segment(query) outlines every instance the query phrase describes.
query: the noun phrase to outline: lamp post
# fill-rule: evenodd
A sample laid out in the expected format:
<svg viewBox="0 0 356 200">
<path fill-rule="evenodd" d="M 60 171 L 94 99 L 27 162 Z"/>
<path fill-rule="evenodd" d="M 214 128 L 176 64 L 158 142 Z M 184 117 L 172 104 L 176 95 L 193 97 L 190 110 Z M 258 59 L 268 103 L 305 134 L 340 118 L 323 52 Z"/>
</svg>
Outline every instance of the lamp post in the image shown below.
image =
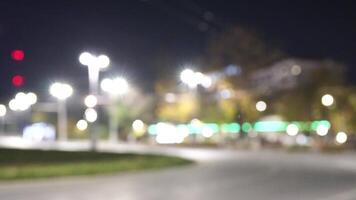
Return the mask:
<svg viewBox="0 0 356 200">
<path fill-rule="evenodd" d="M 98 87 L 99 75 L 100 71 L 105 69 L 109 66 L 110 62 L 109 56 L 103 55 L 96 56 L 88 52 L 84 52 L 80 54 L 79 59 L 80 63 L 88 68 L 89 89 L 89 92 L 91 96 L 97 97 L 99 93 L 98 92 Z M 91 138 L 92 150 L 95 151 L 96 149 L 96 137 L 95 133 L 91 131 L 90 136 L 91 134 Z M 97 115 L 97 113 L 93 108 L 92 111 L 94 110 Z M 89 112 L 93 114 L 94 112 Z M 96 119 L 92 122 L 96 121 Z M 92 100 L 94 99 L 93 97 Z"/>
<path fill-rule="evenodd" d="M 118 100 L 119 97 L 127 93 L 129 89 L 129 87 L 128 83 L 125 78 L 119 77 L 118 77 L 111 79 L 107 78 L 102 80 L 101 85 L 101 89 L 105 92 L 109 94 L 109 98 L 110 98 L 108 107 L 109 107 L 108 111 L 109 117 L 109 141 L 113 142 L 117 142 L 118 140 L 118 132 L 119 122 L 117 118 L 117 114 L 114 106 L 114 102 Z"/>
<path fill-rule="evenodd" d="M 69 84 L 57 82 L 51 85 L 49 89 L 49 93 L 54 97 L 57 98 L 58 103 L 57 106 L 57 111 L 58 115 L 57 119 L 58 131 L 59 134 L 58 138 L 63 141 L 67 140 L 67 116 L 66 103 L 66 99 L 70 97 L 73 93 L 73 89 Z"/>
<path fill-rule="evenodd" d="M 0 104 L 0 116 L 2 124 L 1 129 L 1 133 L 4 133 L 5 131 L 5 117 L 7 110 L 6 106 L 2 104 Z"/>
<path fill-rule="evenodd" d="M 86 66 L 88 67 L 89 87 L 90 94 L 94 95 L 98 95 L 98 86 L 99 74 L 101 70 L 105 69 L 109 66 L 110 62 L 110 60 L 107 55 L 102 55 L 96 56 L 91 54 L 87 52 L 83 52 L 79 57 L 79 60 L 81 64 Z"/>
</svg>

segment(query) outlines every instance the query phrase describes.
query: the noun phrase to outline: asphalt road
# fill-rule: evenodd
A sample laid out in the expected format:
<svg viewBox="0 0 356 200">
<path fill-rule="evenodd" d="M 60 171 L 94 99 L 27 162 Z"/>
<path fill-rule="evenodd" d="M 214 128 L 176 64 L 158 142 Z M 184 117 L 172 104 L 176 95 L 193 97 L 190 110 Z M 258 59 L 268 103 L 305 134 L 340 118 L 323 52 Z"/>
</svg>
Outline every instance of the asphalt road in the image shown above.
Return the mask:
<svg viewBox="0 0 356 200">
<path fill-rule="evenodd" d="M 350 155 L 292 154 L 278 152 L 265 151 L 253 152 L 244 152 L 201 150 L 190 150 L 196 153 L 196 157 L 205 156 L 204 160 L 200 160 L 197 164 L 185 167 L 173 168 L 158 171 L 154 171 L 101 176 L 52 179 L 43 180 L 0 183 L 0 200 L 7 200 L 100 200 L 133 200 L 138 199 L 151 200 L 180 200 L 184 199 L 193 200 L 202 199 L 207 200 L 214 199 L 285 200 L 356 200 L 356 156 Z M 215 156 L 208 157 L 209 153 Z"/>
</svg>

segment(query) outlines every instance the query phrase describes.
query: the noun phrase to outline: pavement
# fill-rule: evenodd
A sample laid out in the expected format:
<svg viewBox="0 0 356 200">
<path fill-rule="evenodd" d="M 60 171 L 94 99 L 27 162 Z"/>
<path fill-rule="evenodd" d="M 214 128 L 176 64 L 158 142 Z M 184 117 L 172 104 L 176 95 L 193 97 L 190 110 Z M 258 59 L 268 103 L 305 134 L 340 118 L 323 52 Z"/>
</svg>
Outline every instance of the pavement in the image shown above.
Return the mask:
<svg viewBox="0 0 356 200">
<path fill-rule="evenodd" d="M 138 145 L 117 145 L 101 144 L 99 148 L 103 151 L 121 152 L 125 151 L 141 153 L 146 151 L 153 153 L 176 155 L 196 160 L 198 163 L 188 166 L 160 170 L 125 173 L 112 175 L 91 176 L 5 182 L 0 182 L 0 200 L 7 200 L 73 200 L 134 200 L 139 199 L 150 200 L 183 199 L 194 200 L 201 199 L 208 200 L 219 199 L 278 200 L 356 200 L 356 155 L 352 153 L 337 154 L 299 153 L 289 153 L 278 151 L 261 150 L 257 151 L 243 151 L 216 149 L 204 149 Z M 75 148 L 76 145 L 72 144 L 63 149 Z M 64 145 L 57 145 L 57 148 Z"/>
</svg>

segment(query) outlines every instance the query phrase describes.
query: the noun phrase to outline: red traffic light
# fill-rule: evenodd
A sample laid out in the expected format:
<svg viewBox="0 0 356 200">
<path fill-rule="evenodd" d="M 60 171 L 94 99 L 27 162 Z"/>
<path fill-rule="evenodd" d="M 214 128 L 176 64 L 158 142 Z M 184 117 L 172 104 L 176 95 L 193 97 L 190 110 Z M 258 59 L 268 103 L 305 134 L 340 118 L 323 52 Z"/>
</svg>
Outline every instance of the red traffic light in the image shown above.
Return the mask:
<svg viewBox="0 0 356 200">
<path fill-rule="evenodd" d="M 22 50 L 15 50 L 13 51 L 12 51 L 11 55 L 12 59 L 18 61 L 22 61 L 24 58 L 24 51 Z"/>
<path fill-rule="evenodd" d="M 12 79 L 12 83 L 15 87 L 19 87 L 23 85 L 24 83 L 24 77 L 20 75 L 15 75 Z"/>
</svg>

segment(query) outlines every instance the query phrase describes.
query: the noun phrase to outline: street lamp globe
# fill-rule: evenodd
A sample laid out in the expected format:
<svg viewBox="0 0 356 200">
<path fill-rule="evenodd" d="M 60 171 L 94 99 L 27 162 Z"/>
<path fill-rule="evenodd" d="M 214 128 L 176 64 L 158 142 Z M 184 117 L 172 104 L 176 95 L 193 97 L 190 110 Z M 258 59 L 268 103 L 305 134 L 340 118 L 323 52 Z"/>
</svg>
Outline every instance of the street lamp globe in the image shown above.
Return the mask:
<svg viewBox="0 0 356 200">
<path fill-rule="evenodd" d="M 197 73 L 190 69 L 185 69 L 181 72 L 180 77 L 181 81 L 186 84 L 191 88 L 193 88 L 197 86 L 198 82 L 198 80 L 197 79 L 200 74 L 195 74 Z"/>
<path fill-rule="evenodd" d="M 266 110 L 267 108 L 267 104 L 263 101 L 258 101 L 256 104 L 256 110 L 260 112 L 262 112 Z"/>
<path fill-rule="evenodd" d="M 76 124 L 77 129 L 81 131 L 83 131 L 87 129 L 88 125 L 87 121 L 83 119 L 79 120 Z"/>
<path fill-rule="evenodd" d="M 73 93 L 73 89 L 69 84 L 57 82 L 51 85 L 49 91 L 51 95 L 55 97 L 59 100 L 64 100 L 71 96 Z"/>
<path fill-rule="evenodd" d="M 86 96 L 84 100 L 84 104 L 89 108 L 92 108 L 96 106 L 98 101 L 96 96 L 94 95 L 90 95 Z"/>
<path fill-rule="evenodd" d="M 0 105 L 0 117 L 4 117 L 6 114 L 7 110 L 5 105 L 1 104 Z"/>
<path fill-rule="evenodd" d="M 346 133 L 344 132 L 338 132 L 335 139 L 337 143 L 342 144 L 343 144 L 347 141 L 348 137 Z"/>
<path fill-rule="evenodd" d="M 297 135 L 299 131 L 299 127 L 295 124 L 289 124 L 286 129 L 287 134 L 290 136 L 295 136 Z"/>
<path fill-rule="evenodd" d="M 97 113 L 95 109 L 91 108 L 87 108 L 85 111 L 84 116 L 85 114 L 85 118 L 88 122 L 92 123 L 96 121 L 97 119 Z"/>
<path fill-rule="evenodd" d="M 323 105 L 327 107 L 331 106 L 334 102 L 334 100 L 333 96 L 329 94 L 326 94 L 322 96 L 321 101 Z"/>
<path fill-rule="evenodd" d="M 120 77 L 116 77 L 118 78 L 111 79 L 107 78 L 103 79 L 100 86 L 103 91 L 106 92 L 112 96 L 117 96 L 122 95 L 128 92 L 129 88 L 129 85 L 125 78 Z"/>
<path fill-rule="evenodd" d="M 34 105 L 37 101 L 37 95 L 35 93 L 31 92 L 30 92 L 26 94 L 28 101 L 30 105 Z"/>
<path fill-rule="evenodd" d="M 99 68 L 104 69 L 108 67 L 110 63 L 110 60 L 108 56 L 104 55 L 101 55 L 96 58 L 97 60 L 97 64 Z"/>
<path fill-rule="evenodd" d="M 93 60 L 94 56 L 88 52 L 84 52 L 80 54 L 79 59 L 80 63 L 83 65 L 87 66 L 93 62 Z"/>
<path fill-rule="evenodd" d="M 321 124 L 317 126 L 316 132 L 319 136 L 323 136 L 327 135 L 329 131 L 329 127 L 323 124 Z"/>
</svg>

